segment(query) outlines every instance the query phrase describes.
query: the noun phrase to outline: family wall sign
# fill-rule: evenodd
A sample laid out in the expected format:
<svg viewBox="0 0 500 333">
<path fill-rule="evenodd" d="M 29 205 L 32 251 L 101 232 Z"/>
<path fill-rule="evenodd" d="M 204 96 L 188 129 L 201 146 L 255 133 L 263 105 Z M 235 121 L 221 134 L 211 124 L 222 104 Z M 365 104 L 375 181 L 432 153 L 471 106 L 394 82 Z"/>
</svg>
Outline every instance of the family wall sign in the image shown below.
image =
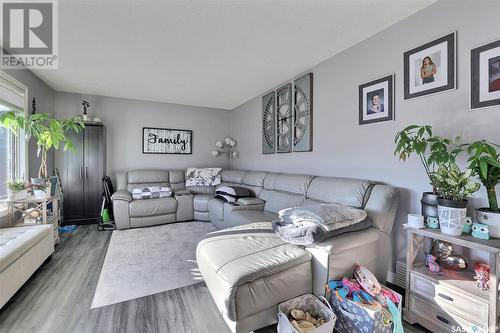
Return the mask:
<svg viewBox="0 0 500 333">
<path fill-rule="evenodd" d="M 192 131 L 190 130 L 171 129 L 159 128 L 143 127 L 143 154 L 192 154 Z"/>
</svg>

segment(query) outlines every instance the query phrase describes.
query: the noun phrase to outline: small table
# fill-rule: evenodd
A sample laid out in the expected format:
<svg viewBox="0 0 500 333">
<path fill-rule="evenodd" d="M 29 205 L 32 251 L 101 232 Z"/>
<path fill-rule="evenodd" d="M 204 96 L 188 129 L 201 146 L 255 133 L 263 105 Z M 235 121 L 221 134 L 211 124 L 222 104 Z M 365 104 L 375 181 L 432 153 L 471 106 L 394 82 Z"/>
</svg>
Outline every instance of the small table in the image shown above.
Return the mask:
<svg viewBox="0 0 500 333">
<path fill-rule="evenodd" d="M 59 196 L 50 196 L 42 198 L 42 197 L 29 196 L 28 198 L 17 200 L 12 200 L 8 202 L 9 210 L 9 214 L 11 217 L 11 222 L 12 226 L 20 227 L 21 226 L 30 226 L 40 224 L 52 224 L 54 228 L 54 243 L 56 244 L 60 242 L 58 230 L 61 220 L 59 210 Z M 30 216 L 34 212 L 38 212 L 36 217 Z M 52 204 L 51 208 L 47 207 Z"/>
</svg>

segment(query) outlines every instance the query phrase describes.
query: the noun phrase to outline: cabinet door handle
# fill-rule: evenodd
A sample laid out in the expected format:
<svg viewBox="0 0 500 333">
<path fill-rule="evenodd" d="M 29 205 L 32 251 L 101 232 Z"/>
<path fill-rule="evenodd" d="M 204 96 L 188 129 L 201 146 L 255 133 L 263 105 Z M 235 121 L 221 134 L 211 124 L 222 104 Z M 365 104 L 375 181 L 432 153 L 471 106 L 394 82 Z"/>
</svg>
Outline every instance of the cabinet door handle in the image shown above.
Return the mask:
<svg viewBox="0 0 500 333">
<path fill-rule="evenodd" d="M 85 170 L 85 178 L 88 178 L 88 169 L 86 165 Z"/>
<path fill-rule="evenodd" d="M 81 165 L 80 170 L 80 177 L 82 180 L 83 176 L 83 168 Z"/>
<path fill-rule="evenodd" d="M 439 315 L 437 315 L 436 318 L 442 322 L 446 324 L 450 324 L 449 320 L 448 320 L 445 318 Z"/>
<path fill-rule="evenodd" d="M 438 296 L 448 301 L 452 302 L 455 300 L 451 297 L 443 294 L 442 293 L 438 293 Z"/>
</svg>

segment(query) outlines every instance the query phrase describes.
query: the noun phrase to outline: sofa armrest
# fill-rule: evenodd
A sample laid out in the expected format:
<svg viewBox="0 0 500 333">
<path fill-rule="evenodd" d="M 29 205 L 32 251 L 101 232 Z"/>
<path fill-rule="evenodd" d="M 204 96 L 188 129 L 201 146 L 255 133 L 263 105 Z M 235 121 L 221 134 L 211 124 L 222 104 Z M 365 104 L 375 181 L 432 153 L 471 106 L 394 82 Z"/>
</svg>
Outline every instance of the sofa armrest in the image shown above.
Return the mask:
<svg viewBox="0 0 500 333">
<path fill-rule="evenodd" d="M 130 193 L 128 191 L 124 190 L 119 190 L 112 194 L 111 198 L 113 201 L 116 200 L 126 201 L 128 202 L 132 201 L 132 197 Z"/>
<path fill-rule="evenodd" d="M 397 190 L 391 186 L 378 184 L 373 187 L 367 203 L 366 201 L 365 209 L 368 215 L 373 220 L 373 225 L 386 234 L 390 236 L 391 234 L 398 206 L 399 198 L 399 194 Z"/>
<path fill-rule="evenodd" d="M 237 203 L 243 205 L 261 205 L 265 204 L 265 201 L 259 198 L 251 197 L 242 197 L 237 200 Z"/>
<path fill-rule="evenodd" d="M 191 195 L 192 193 L 191 191 L 187 190 L 177 190 L 179 191 L 174 191 L 174 193 L 173 193 L 175 197 L 180 196 L 187 195 Z"/>
</svg>

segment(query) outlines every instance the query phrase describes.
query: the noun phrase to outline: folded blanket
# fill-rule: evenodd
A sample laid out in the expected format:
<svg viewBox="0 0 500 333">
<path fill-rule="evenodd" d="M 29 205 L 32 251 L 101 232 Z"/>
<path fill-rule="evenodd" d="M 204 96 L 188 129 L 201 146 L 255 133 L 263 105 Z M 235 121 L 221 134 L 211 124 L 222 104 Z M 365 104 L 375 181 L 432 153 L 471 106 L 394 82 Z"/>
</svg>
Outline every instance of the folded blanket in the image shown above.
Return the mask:
<svg viewBox="0 0 500 333">
<path fill-rule="evenodd" d="M 363 210 L 357 209 L 352 207 L 335 204 L 322 204 L 312 207 L 295 207 L 282 210 L 279 213 L 279 220 L 272 221 L 273 230 L 280 238 L 289 243 L 299 245 L 309 245 L 320 242 L 326 238 L 339 235 L 348 232 L 366 229 L 372 225 L 372 221 Z"/>
</svg>

